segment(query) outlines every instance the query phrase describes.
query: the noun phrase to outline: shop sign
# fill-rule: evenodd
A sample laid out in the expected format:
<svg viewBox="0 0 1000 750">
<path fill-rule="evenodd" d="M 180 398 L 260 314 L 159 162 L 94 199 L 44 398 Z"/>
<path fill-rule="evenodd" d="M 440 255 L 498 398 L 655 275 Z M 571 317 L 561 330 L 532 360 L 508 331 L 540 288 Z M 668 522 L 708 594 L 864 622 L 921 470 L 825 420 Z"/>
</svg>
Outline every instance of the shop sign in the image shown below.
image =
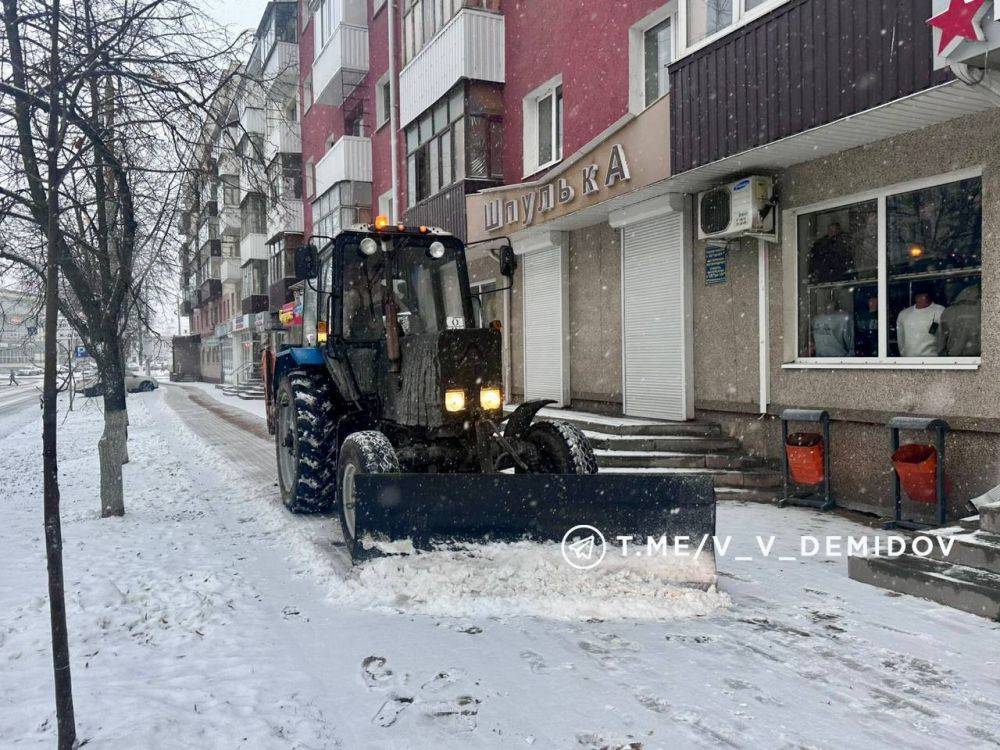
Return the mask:
<svg viewBox="0 0 1000 750">
<path fill-rule="evenodd" d="M 248 329 L 250 326 L 250 315 L 243 315 L 234 318 L 231 323 L 231 327 L 232 331 L 242 331 Z"/>
<path fill-rule="evenodd" d="M 203 340 L 204 345 L 209 348 L 214 348 L 219 347 L 220 343 L 220 339 L 213 337 L 209 337 Z"/>
<path fill-rule="evenodd" d="M 485 227 L 487 231 L 494 231 L 514 225 L 518 228 L 531 226 L 538 217 L 543 218 L 557 207 L 572 204 L 579 195 L 596 196 L 620 183 L 631 181 L 631 173 L 623 144 L 613 144 L 606 168 L 602 173 L 602 165 L 595 163 L 587 164 L 580 169 L 576 179 L 572 183 L 569 178 L 561 177 L 539 188 L 524 193 L 517 198 L 488 200 L 484 207 Z"/>
<path fill-rule="evenodd" d="M 218 338 L 223 338 L 227 336 L 229 332 L 229 323 L 219 323 L 215 328 L 215 336 Z"/>
<path fill-rule="evenodd" d="M 256 331 L 263 333 L 270 329 L 271 325 L 271 316 L 269 312 L 261 312 L 256 315 L 255 324 Z"/>
<path fill-rule="evenodd" d="M 728 252 L 726 246 L 707 246 L 705 252 L 705 281 L 706 285 L 715 285 L 727 283 L 727 268 Z"/>
<path fill-rule="evenodd" d="M 302 325 L 302 305 L 301 301 L 294 301 L 281 306 L 279 313 L 279 319 L 282 325 Z"/>
<path fill-rule="evenodd" d="M 954 63 L 968 63 L 981 67 L 998 67 L 998 62 L 990 59 L 989 53 L 1000 47 L 1000 3 L 993 0 L 933 0 L 934 15 L 926 22 L 932 27 L 934 40 L 935 68 L 942 68 Z"/>
</svg>

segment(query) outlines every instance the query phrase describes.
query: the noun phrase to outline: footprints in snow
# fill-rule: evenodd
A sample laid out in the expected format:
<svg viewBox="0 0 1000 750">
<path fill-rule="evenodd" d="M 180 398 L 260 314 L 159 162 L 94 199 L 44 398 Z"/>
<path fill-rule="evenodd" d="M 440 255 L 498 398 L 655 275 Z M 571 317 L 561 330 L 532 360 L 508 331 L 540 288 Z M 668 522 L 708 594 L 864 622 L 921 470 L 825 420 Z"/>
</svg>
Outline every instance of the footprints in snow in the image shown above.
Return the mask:
<svg viewBox="0 0 1000 750">
<path fill-rule="evenodd" d="M 480 699 L 460 692 L 466 675 L 461 670 L 441 671 L 421 685 L 416 693 L 406 690 L 409 674 L 396 675 L 389 666 L 386 657 L 370 656 L 362 661 L 362 678 L 369 690 L 390 692 L 371 721 L 376 725 L 385 728 L 395 724 L 406 710 L 416 704 L 419 715 L 415 721 L 434 726 L 448 732 L 469 732 L 477 728 Z"/>
</svg>

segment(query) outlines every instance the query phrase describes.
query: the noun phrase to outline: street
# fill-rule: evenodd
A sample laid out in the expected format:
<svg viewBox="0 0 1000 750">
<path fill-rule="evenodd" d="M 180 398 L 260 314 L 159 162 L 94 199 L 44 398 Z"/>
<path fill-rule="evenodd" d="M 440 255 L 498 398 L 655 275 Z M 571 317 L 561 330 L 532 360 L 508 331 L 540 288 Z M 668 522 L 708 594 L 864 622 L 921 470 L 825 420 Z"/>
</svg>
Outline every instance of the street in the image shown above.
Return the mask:
<svg viewBox="0 0 1000 750">
<path fill-rule="evenodd" d="M 733 534 L 735 551 L 720 559 L 720 592 L 667 591 L 639 578 L 600 579 L 560 564 L 545 545 L 502 545 L 376 560 L 351 569 L 331 517 L 290 516 L 281 506 L 274 483 L 273 448 L 260 418 L 192 387 L 165 386 L 155 393 L 130 396 L 130 464 L 125 467 L 129 506 L 124 519 L 99 519 L 93 446 L 102 424 L 96 402 L 85 402 L 68 416 L 61 438 L 67 592 L 79 735 L 101 748 L 282 748 L 543 747 L 547 748 L 834 747 L 897 743 L 907 747 L 996 747 L 1000 722 L 1000 625 L 923 601 L 849 581 L 844 560 L 736 560 L 733 555 L 751 551 L 755 534 L 778 534 L 776 555 L 792 553 L 799 534 L 855 534 L 867 530 L 837 516 L 730 501 L 719 506 L 719 534 Z M 5 540 L 0 557 L 0 734 L 5 747 L 51 747 L 54 725 L 40 511 L 38 418 L 11 429 L 1 442 L 7 480 Z"/>
</svg>

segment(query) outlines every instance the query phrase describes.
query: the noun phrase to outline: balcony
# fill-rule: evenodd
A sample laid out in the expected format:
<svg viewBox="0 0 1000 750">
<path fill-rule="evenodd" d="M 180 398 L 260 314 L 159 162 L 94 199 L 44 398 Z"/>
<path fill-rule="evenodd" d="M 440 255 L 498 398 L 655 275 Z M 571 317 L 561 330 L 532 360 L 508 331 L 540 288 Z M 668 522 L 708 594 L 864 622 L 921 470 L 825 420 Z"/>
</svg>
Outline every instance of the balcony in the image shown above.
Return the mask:
<svg viewBox="0 0 1000 750">
<path fill-rule="evenodd" d="M 399 77 L 400 97 L 400 126 L 405 127 L 442 97 L 462 78 L 498 83 L 505 83 L 504 17 L 496 13 L 466 8 L 458 13 L 430 42 L 426 44 L 402 70 Z"/>
<path fill-rule="evenodd" d="M 241 313 L 244 315 L 253 314 L 267 311 L 269 307 L 269 297 L 266 293 L 261 295 L 253 294 L 243 298 L 241 302 Z"/>
<path fill-rule="evenodd" d="M 222 292 L 222 283 L 220 279 L 216 278 L 207 278 L 202 283 L 199 289 L 199 304 L 194 306 L 200 306 L 219 298 Z"/>
<path fill-rule="evenodd" d="M 241 106 L 239 122 L 241 129 L 241 137 L 243 133 L 263 135 L 265 131 L 266 118 L 264 109 L 259 107 Z"/>
<path fill-rule="evenodd" d="M 219 218 L 219 230 L 222 235 L 234 235 L 238 236 L 241 232 L 241 216 L 240 207 L 228 204 L 222 208 Z"/>
<path fill-rule="evenodd" d="M 301 154 L 302 146 L 300 127 L 299 122 L 289 122 L 282 120 L 272 124 L 264 144 L 264 155 L 265 163 L 269 164 L 277 154 Z"/>
<path fill-rule="evenodd" d="M 356 136 L 342 136 L 315 166 L 315 196 L 321 196 L 334 185 L 343 181 L 372 182 L 372 151 L 370 139 Z"/>
<path fill-rule="evenodd" d="M 262 83 L 270 95 L 276 100 L 285 100 L 295 94 L 299 78 L 299 49 L 296 43 L 281 41 L 277 41 L 273 46 L 264 64 L 261 76 Z"/>
<path fill-rule="evenodd" d="M 220 177 L 224 175 L 239 176 L 241 169 L 241 159 L 231 149 L 227 149 L 222 152 L 218 161 L 218 170 Z"/>
<path fill-rule="evenodd" d="M 294 295 L 291 288 L 298 281 L 293 277 L 287 277 L 281 279 L 274 283 L 269 285 L 269 310 L 276 313 L 283 305 L 293 301 Z"/>
<path fill-rule="evenodd" d="M 301 199 L 282 199 L 269 209 L 267 217 L 267 238 L 272 242 L 284 234 L 302 234 L 304 230 L 303 203 Z"/>
<path fill-rule="evenodd" d="M 242 236 L 240 243 L 240 260 L 243 265 L 250 261 L 257 260 L 267 260 L 269 256 L 269 251 L 267 245 L 267 235 L 263 233 L 249 233 Z"/>
<path fill-rule="evenodd" d="M 197 234 L 196 246 L 200 252 L 211 242 L 219 240 L 219 222 L 217 218 L 213 217 L 206 217 L 199 226 Z"/>
<path fill-rule="evenodd" d="M 314 96 L 316 101 L 331 106 L 341 106 L 346 96 L 358 85 L 369 69 L 369 47 L 368 30 L 365 26 L 342 23 L 335 28 L 332 36 L 316 58 L 312 70 Z"/>
</svg>

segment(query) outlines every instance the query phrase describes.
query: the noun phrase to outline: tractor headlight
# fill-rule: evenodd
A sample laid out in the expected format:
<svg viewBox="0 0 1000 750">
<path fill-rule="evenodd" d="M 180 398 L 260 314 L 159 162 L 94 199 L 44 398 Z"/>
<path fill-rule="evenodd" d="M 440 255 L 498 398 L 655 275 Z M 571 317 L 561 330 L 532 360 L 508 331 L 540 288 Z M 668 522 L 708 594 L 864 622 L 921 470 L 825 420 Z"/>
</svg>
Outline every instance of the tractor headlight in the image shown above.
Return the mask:
<svg viewBox="0 0 1000 750">
<path fill-rule="evenodd" d="M 483 410 L 490 411 L 496 411 L 501 409 L 503 402 L 501 388 L 483 388 L 480 392 L 480 404 Z"/>
<path fill-rule="evenodd" d="M 459 412 L 465 409 L 466 403 L 465 392 L 459 389 L 446 390 L 445 397 L 445 407 L 447 412 Z"/>
</svg>

